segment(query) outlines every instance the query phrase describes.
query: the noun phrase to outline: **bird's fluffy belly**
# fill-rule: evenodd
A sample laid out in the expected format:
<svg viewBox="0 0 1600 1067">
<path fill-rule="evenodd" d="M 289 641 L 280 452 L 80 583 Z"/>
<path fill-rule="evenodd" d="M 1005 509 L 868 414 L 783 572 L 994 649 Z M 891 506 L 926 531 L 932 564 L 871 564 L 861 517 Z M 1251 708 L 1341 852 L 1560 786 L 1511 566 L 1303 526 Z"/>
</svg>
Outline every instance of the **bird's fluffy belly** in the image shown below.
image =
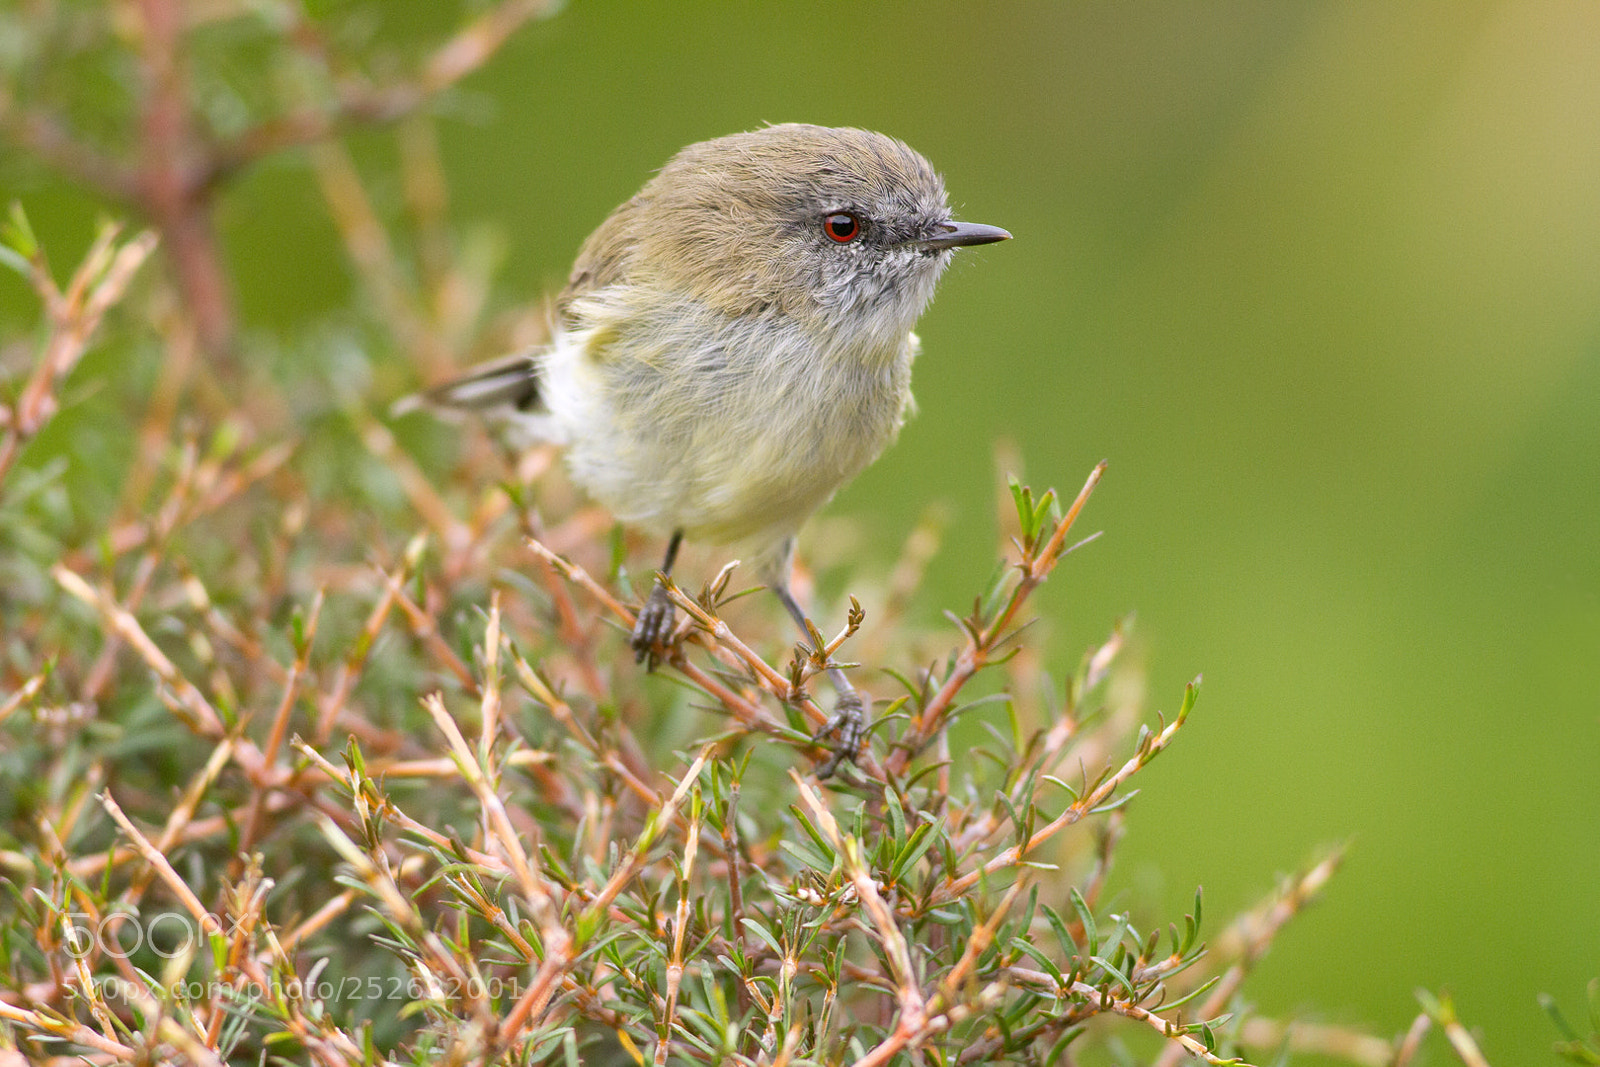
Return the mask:
<svg viewBox="0 0 1600 1067">
<path fill-rule="evenodd" d="M 613 332 L 598 359 L 581 338 L 565 338 L 553 348 L 545 366 L 546 403 L 569 443 L 567 461 L 575 481 L 622 520 L 664 534 L 679 529 L 692 539 L 724 543 L 748 540 L 775 543 L 792 536 L 806 517 L 877 456 L 896 434 L 908 400 L 913 339 L 904 337 L 895 352 L 821 352 L 791 334 L 765 359 L 751 360 L 733 337 L 718 345 L 698 347 L 694 356 L 627 346 Z"/>
</svg>

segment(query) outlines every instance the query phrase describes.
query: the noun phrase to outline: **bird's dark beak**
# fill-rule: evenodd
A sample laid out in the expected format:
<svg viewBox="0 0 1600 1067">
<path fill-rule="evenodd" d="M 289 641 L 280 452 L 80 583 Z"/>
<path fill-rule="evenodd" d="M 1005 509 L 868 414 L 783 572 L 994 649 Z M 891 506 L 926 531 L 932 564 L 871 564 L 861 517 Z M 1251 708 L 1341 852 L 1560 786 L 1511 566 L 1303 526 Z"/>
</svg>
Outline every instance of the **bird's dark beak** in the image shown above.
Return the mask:
<svg viewBox="0 0 1600 1067">
<path fill-rule="evenodd" d="M 1007 231 L 998 227 L 975 223 L 949 221 L 939 224 L 935 235 L 906 243 L 910 247 L 924 251 L 932 251 L 993 243 L 1010 239 L 1012 235 Z"/>
</svg>

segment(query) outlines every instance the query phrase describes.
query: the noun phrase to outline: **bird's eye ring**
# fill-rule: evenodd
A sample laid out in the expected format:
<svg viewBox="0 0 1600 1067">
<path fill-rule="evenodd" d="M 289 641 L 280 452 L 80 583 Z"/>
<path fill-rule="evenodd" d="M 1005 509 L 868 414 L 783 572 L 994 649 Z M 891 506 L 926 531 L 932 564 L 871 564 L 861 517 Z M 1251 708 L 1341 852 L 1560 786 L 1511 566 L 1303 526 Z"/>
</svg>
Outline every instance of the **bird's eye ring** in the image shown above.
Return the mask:
<svg viewBox="0 0 1600 1067">
<path fill-rule="evenodd" d="M 856 215 L 845 212 L 828 214 L 823 221 L 823 231 L 832 241 L 842 244 L 855 240 L 861 232 L 860 220 Z"/>
</svg>

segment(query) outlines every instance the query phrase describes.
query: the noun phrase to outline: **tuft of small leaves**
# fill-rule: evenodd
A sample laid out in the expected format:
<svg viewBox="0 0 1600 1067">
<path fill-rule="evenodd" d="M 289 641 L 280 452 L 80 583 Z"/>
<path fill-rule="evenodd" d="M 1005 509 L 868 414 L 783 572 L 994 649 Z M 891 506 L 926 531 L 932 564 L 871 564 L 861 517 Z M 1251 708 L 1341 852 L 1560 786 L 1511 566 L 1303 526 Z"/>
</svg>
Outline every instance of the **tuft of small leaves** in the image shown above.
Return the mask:
<svg viewBox="0 0 1600 1067">
<path fill-rule="evenodd" d="M 1031 488 L 1011 477 L 1008 486 L 1014 503 L 1019 533 L 1016 545 L 1025 556 L 1035 553 L 1041 545 L 1043 540 L 1062 520 L 1059 502 L 1053 489 L 1048 489 L 1036 499 Z"/>
<path fill-rule="evenodd" d="M 1553 997 L 1548 994 L 1540 994 L 1539 999 L 1540 1005 L 1550 1018 L 1562 1039 L 1555 1044 L 1555 1052 L 1572 1063 L 1584 1065 L 1600 1065 L 1600 977 L 1590 981 L 1587 987 L 1587 1007 L 1586 1020 L 1589 1032 L 1581 1035 L 1566 1019 Z"/>
</svg>

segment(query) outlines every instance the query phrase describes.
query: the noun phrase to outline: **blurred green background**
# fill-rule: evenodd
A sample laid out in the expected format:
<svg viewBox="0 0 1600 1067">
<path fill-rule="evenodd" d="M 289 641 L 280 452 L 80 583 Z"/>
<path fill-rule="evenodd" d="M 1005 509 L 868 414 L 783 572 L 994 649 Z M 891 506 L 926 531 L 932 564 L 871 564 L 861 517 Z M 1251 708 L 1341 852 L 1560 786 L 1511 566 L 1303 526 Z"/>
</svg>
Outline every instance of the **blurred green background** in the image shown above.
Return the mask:
<svg viewBox="0 0 1600 1067">
<path fill-rule="evenodd" d="M 1248 989 L 1264 1008 L 1402 1030 L 1416 1010 L 1413 987 L 1449 988 L 1493 1063 L 1555 1062 L 1536 993 L 1550 991 L 1574 1013 L 1600 961 L 1600 481 L 1600 7 L 1591 2 L 657 4 L 583 0 L 524 32 L 459 94 L 441 135 L 456 219 L 503 234 L 508 258 L 498 300 L 528 302 L 558 287 L 584 235 L 682 144 L 776 120 L 860 125 L 900 135 L 942 169 L 961 217 L 1011 228 L 1015 242 L 959 256 L 921 330 L 917 416 L 894 449 L 832 505 L 870 531 L 864 566 L 886 565 L 930 501 L 949 500 L 954 516 L 924 607 L 967 603 L 992 567 L 995 440 L 1015 441 L 1032 482 L 1074 492 L 1097 459 L 1112 463 L 1085 521 L 1107 536 L 1067 561 L 1042 598 L 1063 668 L 1122 615 L 1135 610 L 1155 708 L 1175 709 L 1185 680 L 1203 670 L 1207 682 L 1192 729 L 1141 780 L 1117 879 L 1177 915 L 1201 883 L 1211 930 L 1327 845 L 1352 839 L 1350 859 L 1319 905 L 1288 928 Z M 247 331 L 290 331 L 355 299 L 347 266 L 310 174 L 293 155 L 259 168 L 225 200 L 220 222 Z M 88 240 L 93 202 L 63 186 L 27 181 L 15 189 L 63 266 Z M 379 38 L 418 39 L 455 25 L 460 9 L 417 2 L 378 7 Z M 362 159 L 382 160 L 390 140 L 378 133 L 357 140 Z M 34 313 L 12 278 L 0 302 Z"/>
</svg>

